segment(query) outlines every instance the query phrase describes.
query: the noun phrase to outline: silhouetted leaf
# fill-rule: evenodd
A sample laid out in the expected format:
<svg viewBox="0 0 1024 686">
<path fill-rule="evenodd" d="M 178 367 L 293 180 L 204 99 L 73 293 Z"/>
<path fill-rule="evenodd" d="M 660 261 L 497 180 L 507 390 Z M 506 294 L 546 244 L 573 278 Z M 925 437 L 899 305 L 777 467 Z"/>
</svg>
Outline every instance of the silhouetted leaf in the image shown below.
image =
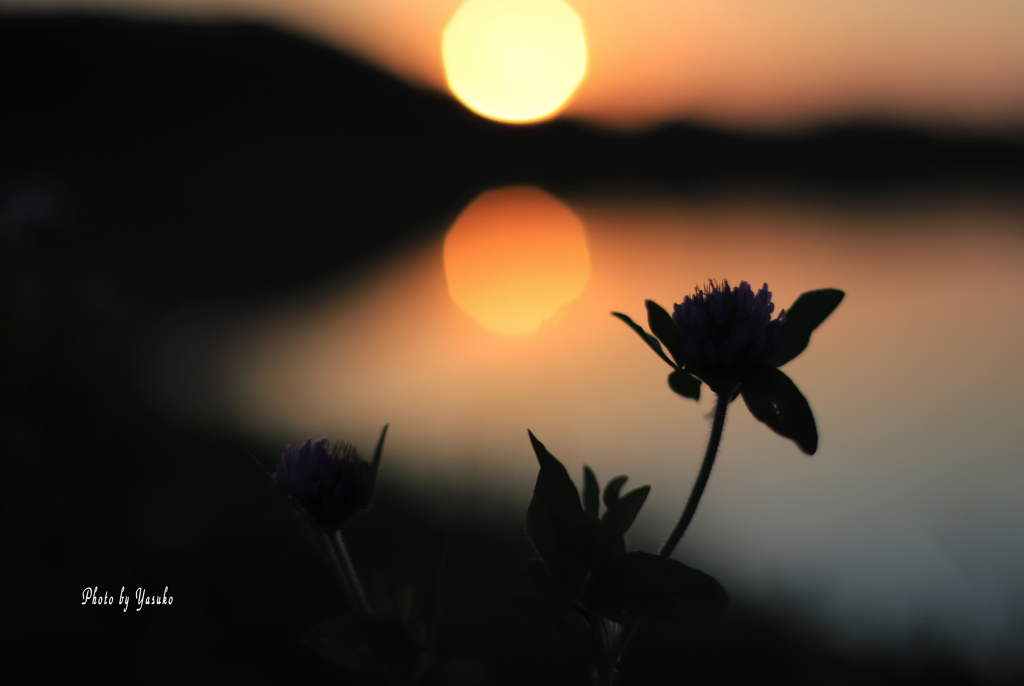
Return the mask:
<svg viewBox="0 0 1024 686">
<path fill-rule="evenodd" d="M 724 610 L 728 602 L 727 594 L 714 578 L 698 570 L 686 566 L 668 557 L 642 552 L 631 552 L 613 558 L 590 576 L 582 590 L 580 601 L 586 608 L 598 615 L 624 624 L 643 619 L 683 622 L 716 614 Z"/>
<path fill-rule="evenodd" d="M 583 495 L 584 509 L 588 516 L 595 519 L 599 516 L 600 490 L 599 484 L 594 473 L 588 466 L 584 465 L 584 493 Z"/>
<path fill-rule="evenodd" d="M 519 570 L 517 588 L 519 595 L 524 598 L 558 598 L 569 600 L 570 598 L 566 593 L 554 580 L 541 559 L 536 558 L 529 561 Z"/>
<path fill-rule="evenodd" d="M 741 393 L 747 406 L 752 414 L 779 434 L 795 441 L 804 452 L 811 455 L 816 451 L 818 439 L 815 422 L 810 408 L 806 400 L 794 383 L 781 371 L 771 366 L 762 364 L 754 367 L 741 383 Z"/>
<path fill-rule="evenodd" d="M 608 531 L 616 536 L 622 536 L 629 529 L 643 505 L 650 490 L 650 486 L 644 486 L 631 491 L 616 501 L 613 506 L 609 507 L 601 519 Z"/>
<path fill-rule="evenodd" d="M 305 635 L 304 642 L 312 650 L 353 670 L 368 672 L 378 671 L 394 665 L 408 665 L 417 658 L 422 648 L 413 638 L 399 619 L 387 616 L 352 614 L 326 621 L 316 626 Z"/>
<path fill-rule="evenodd" d="M 677 370 L 669 374 L 668 381 L 669 387 L 676 393 L 684 397 L 699 401 L 701 386 L 701 381 L 687 372 L 682 370 Z"/>
<path fill-rule="evenodd" d="M 679 348 L 679 335 L 678 330 L 671 316 L 659 305 L 650 300 L 646 300 L 645 304 L 648 314 L 648 323 L 651 331 L 674 357 Z"/>
<path fill-rule="evenodd" d="M 820 289 L 802 294 L 786 312 L 786 323 L 783 333 L 783 340 L 778 351 L 769 362 L 772 366 L 779 367 L 789 362 L 797 356 L 807 347 L 812 333 L 836 308 L 844 298 L 844 292 L 836 289 Z"/>
<path fill-rule="evenodd" d="M 377 444 L 375 448 L 371 462 L 371 470 L 370 494 L 371 500 L 375 489 L 377 476 L 381 460 L 383 447 L 386 434 L 389 426 L 388 422 L 383 428 Z"/>
<path fill-rule="evenodd" d="M 606 486 L 604 491 L 603 498 L 606 507 L 613 508 L 619 499 L 619 494 L 622 487 L 629 477 L 625 475 L 620 475 L 610 480 Z"/>
<path fill-rule="evenodd" d="M 531 431 L 529 435 L 540 465 L 535 491 L 527 512 L 527 532 L 552 576 L 568 594 L 575 596 L 594 563 L 602 554 L 594 524 L 584 511 L 580 503 L 579 494 L 563 465 L 535 438 Z"/>
<path fill-rule="evenodd" d="M 669 359 L 662 350 L 661 344 L 656 337 L 649 334 L 629 317 L 627 315 L 617 312 L 612 312 L 611 314 L 623 321 L 639 335 L 665 362 L 675 369 L 679 366 Z"/>
</svg>

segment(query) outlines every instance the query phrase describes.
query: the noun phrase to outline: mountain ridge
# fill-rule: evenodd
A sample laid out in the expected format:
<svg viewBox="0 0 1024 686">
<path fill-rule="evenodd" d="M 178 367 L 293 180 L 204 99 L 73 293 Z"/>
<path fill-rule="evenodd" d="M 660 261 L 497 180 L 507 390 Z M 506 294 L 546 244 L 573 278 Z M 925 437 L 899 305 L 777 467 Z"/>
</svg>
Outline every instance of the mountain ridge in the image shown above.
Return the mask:
<svg viewBox="0 0 1024 686">
<path fill-rule="evenodd" d="M 1024 176 L 1024 142 L 981 135 L 945 135 L 862 123 L 791 134 L 748 134 L 676 122 L 640 133 L 614 133 L 562 119 L 530 126 L 509 126 L 480 118 L 440 93 L 420 90 L 332 48 L 266 25 L 239 22 L 191 23 L 90 15 L 0 15 L 0 83 L 6 96 L 0 118 L 0 200 L 28 184 L 45 184 L 66 195 L 84 237 L 80 250 L 150 283 L 168 303 L 204 297 L 211 290 L 232 294 L 271 292 L 313 280 L 382 250 L 410 232 L 438 224 L 487 187 L 533 183 L 558 193 L 598 185 L 630 184 L 688 193 L 740 184 L 796 187 L 839 194 L 890 193 L 908 187 L 942 187 L 963 182 L 1017 185 Z"/>
</svg>

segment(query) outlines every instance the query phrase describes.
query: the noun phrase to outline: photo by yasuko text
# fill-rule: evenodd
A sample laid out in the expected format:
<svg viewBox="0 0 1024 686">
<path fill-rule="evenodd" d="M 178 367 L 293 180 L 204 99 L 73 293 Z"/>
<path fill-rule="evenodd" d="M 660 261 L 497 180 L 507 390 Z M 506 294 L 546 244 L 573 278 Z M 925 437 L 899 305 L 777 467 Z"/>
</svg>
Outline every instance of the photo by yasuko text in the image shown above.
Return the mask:
<svg viewBox="0 0 1024 686">
<path fill-rule="evenodd" d="M 143 606 L 158 605 L 171 605 L 175 599 L 168 592 L 169 588 L 165 587 L 162 595 L 152 595 L 147 593 L 147 589 L 139 586 L 134 593 L 135 611 L 141 611 Z M 86 587 L 82 593 L 82 605 L 90 604 L 95 605 L 115 605 L 115 597 L 105 591 L 101 594 L 98 587 Z M 127 612 L 132 600 L 132 593 L 125 594 L 125 587 L 122 586 L 116 603 L 123 612 Z"/>
</svg>

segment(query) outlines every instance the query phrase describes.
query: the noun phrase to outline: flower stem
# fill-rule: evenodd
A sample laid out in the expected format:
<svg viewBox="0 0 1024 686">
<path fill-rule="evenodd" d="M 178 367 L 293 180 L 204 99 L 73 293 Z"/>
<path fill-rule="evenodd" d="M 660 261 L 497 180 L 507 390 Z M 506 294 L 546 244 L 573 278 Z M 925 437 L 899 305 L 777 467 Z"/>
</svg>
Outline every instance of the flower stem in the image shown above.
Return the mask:
<svg viewBox="0 0 1024 686">
<path fill-rule="evenodd" d="M 339 528 L 335 533 L 335 539 L 343 573 L 351 589 L 355 601 L 354 605 L 361 614 L 370 614 L 371 611 L 364 591 L 361 585 L 357 574 L 346 547 Z"/>
<path fill-rule="evenodd" d="M 727 408 L 732 396 L 732 392 L 718 395 L 715 410 L 711 434 L 703 462 L 697 478 L 680 519 L 658 554 L 669 557 L 678 543 L 693 517 L 708 480 L 721 440 Z M 617 638 L 614 658 L 605 666 L 599 660 L 595 678 L 596 686 L 614 686 L 621 654 L 635 627 L 635 622 L 625 627 L 621 627 L 621 632 Z M 600 634 L 591 623 L 592 632 L 596 645 Z"/>
<path fill-rule="evenodd" d="M 661 556 L 670 556 L 681 538 L 693 517 L 708 480 L 719 446 L 731 393 L 724 393 L 718 395 L 711 432 L 705 456 L 697 478 L 683 512 L 678 522 L 660 551 Z"/>
<path fill-rule="evenodd" d="M 332 540 L 329 534 L 324 533 L 324 538 L 326 543 L 329 556 L 341 583 L 345 595 L 350 607 L 354 608 L 358 605 L 351 584 L 350 584 L 339 558 Z"/>
</svg>

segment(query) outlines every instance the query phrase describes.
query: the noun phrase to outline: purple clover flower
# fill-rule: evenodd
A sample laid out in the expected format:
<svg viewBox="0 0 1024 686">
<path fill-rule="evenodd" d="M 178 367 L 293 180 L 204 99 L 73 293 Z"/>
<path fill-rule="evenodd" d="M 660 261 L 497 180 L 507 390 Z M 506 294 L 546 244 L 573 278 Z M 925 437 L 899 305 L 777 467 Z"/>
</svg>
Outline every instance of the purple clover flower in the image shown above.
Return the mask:
<svg viewBox="0 0 1024 686">
<path fill-rule="evenodd" d="M 794 440 L 805 453 L 812 454 L 816 451 L 818 438 L 813 415 L 806 400 L 789 377 L 778 369 L 804 351 L 813 332 L 839 305 L 846 295 L 838 289 L 820 289 L 802 294 L 788 310 L 784 310 L 773 320 L 774 305 L 766 283 L 755 294 L 745 280 L 733 289 L 724 279 L 720 284 L 712 281 L 675 305 L 672 316 L 651 300 L 645 301 L 652 335 L 623 313 L 611 313 L 627 324 L 674 370 L 669 377 L 669 385 L 678 395 L 698 400 L 702 381 L 718 396 L 723 420 L 725 407 L 740 394 L 753 415 L 781 435 Z M 667 348 L 674 361 L 665 354 L 662 345 Z"/>
<path fill-rule="evenodd" d="M 767 363 L 780 348 L 786 323 L 785 309 L 772 321 L 771 316 L 775 308 L 767 283 L 755 294 L 746 280 L 733 289 L 725 279 L 720 283 L 710 280 L 705 288 L 697 287 L 693 296 L 684 296 L 683 303 L 675 304 L 672 316 L 678 335 L 676 340 L 663 341 L 679 365 L 704 382 L 716 393 L 731 392 L 753 365 Z"/>
<path fill-rule="evenodd" d="M 337 529 L 359 512 L 369 507 L 373 484 L 372 467 L 362 459 L 356 448 L 349 443 L 341 442 L 329 446 L 326 437 L 313 442 L 310 438 L 305 441 L 295 454 L 289 444 L 272 476 L 273 480 L 281 491 L 309 513 L 323 530 L 332 531 Z"/>
</svg>

